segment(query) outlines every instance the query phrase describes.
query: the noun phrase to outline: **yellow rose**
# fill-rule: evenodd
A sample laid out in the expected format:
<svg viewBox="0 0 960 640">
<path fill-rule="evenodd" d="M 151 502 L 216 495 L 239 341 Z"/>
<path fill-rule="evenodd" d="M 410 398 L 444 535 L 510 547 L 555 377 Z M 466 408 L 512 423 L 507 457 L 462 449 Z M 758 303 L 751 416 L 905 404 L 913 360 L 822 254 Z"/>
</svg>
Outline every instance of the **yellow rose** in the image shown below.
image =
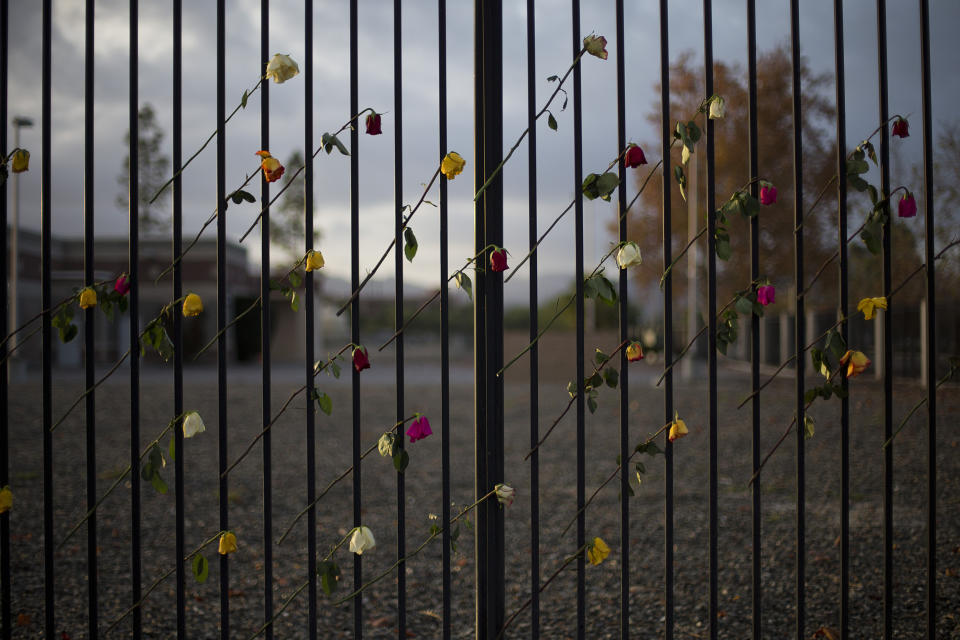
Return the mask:
<svg viewBox="0 0 960 640">
<path fill-rule="evenodd" d="M 441 173 L 450 180 L 454 179 L 458 175 L 462 172 L 465 165 L 465 161 L 457 152 L 449 152 L 443 159 L 441 165 Z"/>
<path fill-rule="evenodd" d="M 13 154 L 11 162 L 12 166 L 11 169 L 13 173 L 20 173 L 28 170 L 29 166 L 30 152 L 24 149 L 17 149 Z"/>
<path fill-rule="evenodd" d="M 675 414 L 675 418 L 670 427 L 668 437 L 671 442 L 688 434 L 688 430 L 684 421 Z"/>
<path fill-rule="evenodd" d="M 80 293 L 79 300 L 79 305 L 83 310 L 97 305 L 97 295 L 95 290 L 91 287 L 87 287 Z"/>
<path fill-rule="evenodd" d="M 862 311 L 866 320 L 870 320 L 873 319 L 876 313 L 876 308 L 887 310 L 887 301 L 885 297 L 874 297 L 870 298 L 865 298 L 860 300 L 857 306 L 857 311 Z"/>
<path fill-rule="evenodd" d="M 305 270 L 308 272 L 314 271 L 324 267 L 325 263 L 322 252 L 310 250 L 306 257 L 306 266 Z"/>
<path fill-rule="evenodd" d="M 192 293 L 186 296 L 183 303 L 182 312 L 185 317 L 195 317 L 203 312 L 203 304 L 199 295 Z"/>
<path fill-rule="evenodd" d="M 720 96 L 714 96 L 709 103 L 709 113 L 708 115 L 709 119 L 722 119 L 725 114 L 725 99 Z"/>
<path fill-rule="evenodd" d="M 599 565 L 609 555 L 610 549 L 604 541 L 599 537 L 595 537 L 592 542 L 588 546 L 586 552 L 587 558 L 592 565 Z"/>
<path fill-rule="evenodd" d="M 222 555 L 227 555 L 236 551 L 237 551 L 237 540 L 235 534 L 231 532 L 226 532 L 220 535 L 218 552 Z"/>
<path fill-rule="evenodd" d="M 273 56 L 266 66 L 265 79 L 272 79 L 275 83 L 280 84 L 294 77 L 299 74 L 299 68 L 296 62 L 287 55 L 278 53 Z"/>
<path fill-rule="evenodd" d="M 12 508 L 13 502 L 13 496 L 9 486 L 4 486 L 0 491 L 0 514 L 8 511 Z"/>
<path fill-rule="evenodd" d="M 871 363 L 863 352 L 852 350 L 848 350 L 840 360 L 841 365 L 846 364 L 847 368 L 846 377 L 849 378 L 855 377 L 865 370 Z"/>
</svg>

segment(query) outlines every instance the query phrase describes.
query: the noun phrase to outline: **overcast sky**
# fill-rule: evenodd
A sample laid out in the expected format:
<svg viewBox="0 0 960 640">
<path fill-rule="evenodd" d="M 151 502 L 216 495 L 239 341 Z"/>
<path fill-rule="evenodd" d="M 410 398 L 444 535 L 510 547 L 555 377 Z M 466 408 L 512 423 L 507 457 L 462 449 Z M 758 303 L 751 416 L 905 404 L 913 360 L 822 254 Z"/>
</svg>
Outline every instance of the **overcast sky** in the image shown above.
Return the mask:
<svg viewBox="0 0 960 640">
<path fill-rule="evenodd" d="M 360 104 L 383 112 L 383 136 L 359 136 L 362 271 L 371 267 L 392 236 L 394 139 L 392 4 L 384 0 L 364 0 L 360 17 Z M 98 235 L 125 235 L 127 213 L 116 206 L 128 111 L 128 4 L 119 0 L 96 2 L 95 117 L 95 222 Z M 84 17 L 82 2 L 53 2 L 53 233 L 69 235 L 82 233 Z M 436 2 L 416 0 L 403 4 L 403 202 L 415 202 L 438 163 L 437 25 Z M 465 173 L 450 184 L 451 268 L 472 254 L 472 1 L 448 1 L 448 69 L 449 147 L 469 160 Z M 21 144 L 32 151 L 31 171 L 21 177 L 21 217 L 24 227 L 39 229 L 40 105 L 40 2 L 11 1 L 9 114 L 32 117 L 38 126 L 23 131 Z M 587 57 L 583 62 L 584 170 L 600 171 L 616 153 L 614 2 L 583 2 L 581 25 L 584 36 L 592 31 L 608 37 L 609 61 Z M 644 145 L 651 163 L 659 157 L 659 130 L 646 119 L 658 104 L 659 48 L 657 1 L 626 2 L 628 138 Z M 349 117 L 348 2 L 314 2 L 314 107 L 315 147 L 322 132 L 338 128 Z M 190 155 L 215 127 L 215 2 L 185 2 L 184 7 L 184 152 Z M 850 142 L 856 143 L 877 125 L 876 15 L 873 2 L 846 2 L 847 94 Z M 913 136 L 901 144 L 903 163 L 914 162 L 921 152 L 919 16 L 914 2 L 889 4 L 890 113 L 912 114 Z M 319 155 L 315 168 L 316 219 L 329 274 L 349 278 L 349 159 L 336 153 Z M 172 20 L 169 3 L 151 0 L 140 4 L 140 103 L 152 103 L 167 134 L 165 142 L 169 154 L 171 119 Z M 538 129 L 540 226 L 545 227 L 573 197 L 572 111 L 555 108 L 560 130 L 552 133 L 542 121 Z M 960 75 L 955 72 L 960 4 L 954 0 L 932 0 L 931 5 L 934 128 L 956 120 Z M 504 1 L 504 147 L 509 148 L 526 125 L 526 2 Z M 231 110 L 259 75 L 259 0 L 233 0 L 227 3 L 227 110 Z M 549 96 L 548 76 L 563 73 L 571 58 L 570 4 L 560 0 L 537 1 L 537 85 L 539 105 Z M 303 75 L 281 85 L 271 85 L 271 153 L 284 160 L 294 148 L 303 148 Z M 237 185 L 257 167 L 259 100 L 257 94 L 227 128 L 227 185 Z M 801 50 L 816 72 L 833 73 L 832 0 L 806 0 L 801 3 Z M 527 242 L 526 145 L 513 156 L 505 176 L 505 214 L 507 245 L 518 262 Z M 216 205 L 213 144 L 188 169 L 184 178 L 185 233 L 195 232 Z M 745 1 L 714 1 L 715 59 L 746 66 Z M 434 208 L 424 207 L 413 221 L 421 249 L 405 276 L 413 283 L 434 287 L 438 280 L 438 217 Z M 304 62 L 302 2 L 274 0 L 271 15 L 271 49 Z M 702 9 L 698 0 L 671 1 L 671 59 L 690 50 L 702 61 Z M 572 216 L 542 245 L 541 273 L 558 281 L 572 274 Z M 759 47 L 762 52 L 784 44 L 789 36 L 789 2 L 758 2 Z M 617 205 L 598 201 L 585 203 L 589 259 L 609 246 L 605 228 Z M 236 239 L 258 211 L 250 204 L 228 210 L 228 234 Z M 525 296 L 524 277 L 509 283 L 508 299 Z M 249 258 L 259 261 L 259 242 L 247 239 Z M 392 259 L 377 279 L 392 280 Z M 782 136 L 789 149 L 791 132 L 766 132 Z"/>
</svg>

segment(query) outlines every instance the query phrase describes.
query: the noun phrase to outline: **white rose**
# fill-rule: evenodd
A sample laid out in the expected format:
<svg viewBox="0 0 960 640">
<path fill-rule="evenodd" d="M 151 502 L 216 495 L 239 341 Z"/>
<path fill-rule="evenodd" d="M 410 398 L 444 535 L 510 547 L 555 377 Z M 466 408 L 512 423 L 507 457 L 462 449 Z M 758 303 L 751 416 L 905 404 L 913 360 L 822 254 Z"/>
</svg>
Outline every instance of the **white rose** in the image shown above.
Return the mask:
<svg viewBox="0 0 960 640">
<path fill-rule="evenodd" d="M 349 551 L 361 556 L 363 551 L 375 548 L 376 544 L 375 539 L 370 529 L 365 526 L 360 526 L 355 528 L 349 544 Z"/>
<path fill-rule="evenodd" d="M 715 96 L 710 102 L 709 115 L 709 119 L 720 119 L 724 117 L 725 113 L 725 99 L 719 96 Z"/>
<path fill-rule="evenodd" d="M 205 431 L 205 426 L 201 417 L 196 411 L 187 414 L 184 419 L 183 424 L 183 432 L 184 438 L 190 438 Z"/>
<path fill-rule="evenodd" d="M 299 68 L 296 62 L 286 54 L 275 54 L 268 63 L 266 69 L 265 78 L 269 79 L 273 79 L 275 83 L 280 84 L 290 79 L 299 74 Z"/>
<path fill-rule="evenodd" d="M 616 260 L 620 269 L 625 269 L 631 266 L 643 264 L 640 250 L 638 246 L 635 242 L 626 242 L 620 249 L 616 256 Z"/>
<path fill-rule="evenodd" d="M 502 483 L 495 485 L 495 490 L 498 500 L 502 504 L 511 505 L 514 499 L 516 491 L 513 487 Z"/>
</svg>

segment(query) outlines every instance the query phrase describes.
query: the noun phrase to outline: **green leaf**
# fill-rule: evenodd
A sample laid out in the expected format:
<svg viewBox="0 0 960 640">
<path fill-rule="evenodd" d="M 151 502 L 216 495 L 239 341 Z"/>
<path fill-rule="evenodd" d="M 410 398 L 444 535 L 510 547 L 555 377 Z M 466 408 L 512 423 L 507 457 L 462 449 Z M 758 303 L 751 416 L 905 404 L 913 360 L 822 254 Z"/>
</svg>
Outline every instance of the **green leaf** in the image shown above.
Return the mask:
<svg viewBox="0 0 960 640">
<path fill-rule="evenodd" d="M 340 570 L 337 564 L 332 561 L 321 561 L 318 566 L 317 570 L 321 580 L 321 587 L 326 595 L 330 595 L 336 591 L 341 574 Z"/>
<path fill-rule="evenodd" d="M 246 108 L 248 99 L 250 95 L 249 90 L 245 90 L 241 99 L 241 108 L 245 109 Z"/>
<path fill-rule="evenodd" d="M 586 379 L 584 384 L 585 388 L 592 388 L 594 389 L 600 387 L 603 383 L 603 379 L 600 373 L 594 373 Z"/>
<path fill-rule="evenodd" d="M 701 131 L 695 122 L 692 120 L 687 122 L 686 128 L 687 134 L 692 143 L 698 142 L 701 137 Z"/>
<path fill-rule="evenodd" d="M 814 436 L 815 430 L 814 420 L 810 415 L 805 415 L 804 420 L 804 439 L 807 440 Z"/>
<path fill-rule="evenodd" d="M 62 343 L 68 343 L 76 337 L 78 333 L 78 329 L 76 325 L 70 324 L 64 328 L 59 330 L 59 337 Z"/>
<path fill-rule="evenodd" d="M 291 309 L 296 313 L 299 309 L 299 304 L 300 300 L 297 292 L 291 289 L 289 292 L 290 303 Z"/>
<path fill-rule="evenodd" d="M 583 291 L 584 299 L 591 299 L 597 297 L 599 293 L 599 287 L 595 276 L 584 280 Z"/>
<path fill-rule="evenodd" d="M 866 161 L 862 159 L 863 155 L 861 151 L 860 155 L 860 159 L 856 159 L 856 153 L 854 158 L 847 161 L 846 167 L 848 176 L 855 176 L 869 172 L 869 166 Z"/>
<path fill-rule="evenodd" d="M 686 201 L 687 199 L 686 190 L 686 186 L 687 182 L 682 167 L 677 164 L 674 168 L 674 174 L 675 180 L 679 186 L 682 198 Z"/>
<path fill-rule="evenodd" d="M 458 271 L 455 275 L 455 281 L 458 287 L 464 290 L 467 294 L 468 298 L 472 300 L 472 282 L 468 275 L 462 271 Z"/>
<path fill-rule="evenodd" d="M 848 175 L 847 180 L 849 185 L 858 191 L 862 192 L 868 189 L 869 185 L 866 181 L 859 177 L 855 175 Z"/>
<path fill-rule="evenodd" d="M 558 124 L 553 114 L 548 112 L 548 118 L 547 123 L 550 129 L 554 130 L 554 131 L 558 130 Z"/>
<path fill-rule="evenodd" d="M 158 493 L 162 494 L 166 494 L 168 490 L 168 486 L 159 473 L 154 473 L 151 478 L 151 483 L 154 488 Z"/>
<path fill-rule="evenodd" d="M 209 573 L 209 564 L 206 558 L 202 554 L 198 554 L 193 557 L 192 565 L 193 575 L 196 582 L 202 584 L 207 580 Z"/>
<path fill-rule="evenodd" d="M 615 305 L 617 302 L 618 296 L 616 288 L 613 285 L 606 277 L 598 274 L 592 278 L 598 280 L 597 285 L 597 294 L 600 300 L 611 306 Z"/>
<path fill-rule="evenodd" d="M 741 202 L 742 206 L 741 211 L 747 218 L 751 218 L 760 213 L 760 203 L 751 193 L 744 193 Z"/>
<path fill-rule="evenodd" d="M 869 196 L 873 205 L 875 206 L 879 199 L 878 190 L 872 185 L 868 185 L 867 190 Z"/>
<path fill-rule="evenodd" d="M 835 330 L 831 330 L 826 337 L 826 341 L 825 348 L 831 352 L 838 359 L 843 356 L 847 349 L 846 344 L 841 334 Z"/>
<path fill-rule="evenodd" d="M 607 386 L 611 388 L 616 388 L 618 384 L 619 376 L 619 372 L 615 369 L 609 368 L 605 369 L 603 374 L 604 380 Z"/>
<path fill-rule="evenodd" d="M 404 253 L 407 260 L 411 262 L 416 254 L 418 249 L 418 242 L 411 227 L 407 227 L 404 231 L 404 242 L 405 240 Z"/>
<path fill-rule="evenodd" d="M 882 249 L 882 225 L 876 222 L 867 222 L 863 230 L 860 235 L 867 248 L 872 254 L 876 255 L 880 253 Z"/>
<path fill-rule="evenodd" d="M 299 271 L 293 270 L 295 271 L 291 271 L 287 278 L 292 288 L 298 288 L 301 286 L 303 278 Z"/>
<path fill-rule="evenodd" d="M 393 453 L 393 463 L 395 468 L 398 472 L 403 473 L 409 463 L 409 455 L 405 449 L 399 449 Z"/>
<path fill-rule="evenodd" d="M 350 153 L 340 140 L 334 135 L 326 132 L 322 135 L 321 144 L 329 156 L 335 147 L 342 154 L 349 157 Z"/>
<path fill-rule="evenodd" d="M 717 349 L 721 354 L 726 355 L 727 351 L 728 342 L 725 336 L 722 336 L 718 331 L 717 340 Z"/>
<path fill-rule="evenodd" d="M 319 409 L 329 416 L 332 411 L 332 400 L 329 395 L 323 392 L 315 392 L 317 405 Z"/>
<path fill-rule="evenodd" d="M 598 408 L 598 404 L 595 397 L 591 396 L 592 397 L 588 397 L 587 402 L 588 408 L 591 414 L 595 413 L 596 409 Z"/>
<path fill-rule="evenodd" d="M 175 351 L 175 347 L 166 331 L 162 326 L 158 325 L 158 336 L 155 344 L 155 348 L 164 361 L 169 361 L 173 356 Z"/>
<path fill-rule="evenodd" d="M 590 200 L 596 199 L 600 194 L 597 184 L 597 182 L 600 176 L 595 173 L 590 173 L 584 180 L 581 187 L 584 196 Z"/>
<path fill-rule="evenodd" d="M 729 259 L 732 255 L 732 250 L 729 239 L 729 236 L 723 236 L 718 233 L 715 237 L 715 250 L 718 258 L 725 261 Z"/>
<path fill-rule="evenodd" d="M 549 82 L 555 82 L 559 80 L 558 76 L 556 75 L 552 75 L 547 78 L 548 83 Z"/>
<path fill-rule="evenodd" d="M 607 172 L 598 177 L 596 184 L 599 195 L 604 201 L 609 201 L 612 193 L 619 185 L 619 176 L 612 172 Z"/>
<path fill-rule="evenodd" d="M 339 379 L 341 371 L 340 367 L 335 360 L 330 363 L 329 368 L 334 378 Z"/>
<path fill-rule="evenodd" d="M 862 146 L 866 151 L 868 156 L 875 166 L 879 166 L 876 152 L 874 146 L 870 141 L 865 141 Z"/>
<path fill-rule="evenodd" d="M 597 347 L 595 355 L 595 360 L 596 364 L 601 365 L 608 361 L 611 358 Z"/>
<path fill-rule="evenodd" d="M 645 474 L 645 466 L 641 461 L 640 463 L 639 461 L 635 463 L 635 469 L 638 474 Z"/>
<path fill-rule="evenodd" d="M 154 444 L 151 449 L 148 457 L 149 463 L 154 470 L 158 472 L 163 468 L 165 464 L 160 447 L 156 444 Z"/>
<path fill-rule="evenodd" d="M 804 402 L 808 403 L 814 400 L 818 396 L 819 392 L 819 388 L 812 388 L 814 389 L 809 389 L 805 392 L 804 397 Z"/>
<path fill-rule="evenodd" d="M 394 456 L 394 451 L 396 435 L 391 432 L 385 432 L 380 438 L 378 442 L 378 450 L 382 457 Z"/>
<path fill-rule="evenodd" d="M 753 311 L 753 303 L 750 299 L 743 296 L 738 296 L 735 305 L 735 309 L 740 313 L 746 315 L 750 315 Z"/>
<path fill-rule="evenodd" d="M 578 391 L 576 383 L 570 380 L 567 385 L 566 389 L 571 398 L 576 397 Z"/>
</svg>

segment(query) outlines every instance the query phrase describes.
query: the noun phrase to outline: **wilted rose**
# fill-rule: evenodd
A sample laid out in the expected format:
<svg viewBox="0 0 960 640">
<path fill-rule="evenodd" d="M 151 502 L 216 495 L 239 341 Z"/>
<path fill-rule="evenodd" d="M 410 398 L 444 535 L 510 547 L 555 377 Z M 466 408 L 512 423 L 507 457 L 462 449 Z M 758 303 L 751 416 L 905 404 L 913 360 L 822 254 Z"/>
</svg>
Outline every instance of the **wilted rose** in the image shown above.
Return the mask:
<svg viewBox="0 0 960 640">
<path fill-rule="evenodd" d="M 280 84 L 298 75 L 299 71 L 299 67 L 295 61 L 287 55 L 278 53 L 273 56 L 266 66 L 265 78 L 272 79 L 275 83 Z"/>
</svg>

